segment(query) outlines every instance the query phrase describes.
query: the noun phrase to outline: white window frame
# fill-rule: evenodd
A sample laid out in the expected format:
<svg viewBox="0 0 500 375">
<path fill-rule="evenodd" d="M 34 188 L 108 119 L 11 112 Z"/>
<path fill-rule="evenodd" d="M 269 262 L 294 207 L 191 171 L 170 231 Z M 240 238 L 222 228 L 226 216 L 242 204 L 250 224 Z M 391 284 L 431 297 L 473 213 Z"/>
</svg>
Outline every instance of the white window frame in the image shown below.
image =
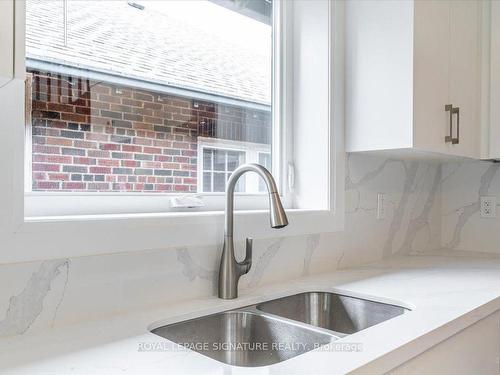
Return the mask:
<svg viewBox="0 0 500 375">
<path fill-rule="evenodd" d="M 258 163 L 260 153 L 271 154 L 272 150 L 270 145 L 247 142 L 229 140 L 217 138 L 198 137 L 198 147 L 197 151 L 198 159 L 198 166 L 197 170 L 198 180 L 198 191 L 203 194 L 211 194 L 214 192 L 203 192 L 203 172 L 205 171 L 203 165 L 203 150 L 207 148 L 210 149 L 233 151 L 241 152 L 245 153 L 245 163 Z M 258 190 L 259 182 L 259 177 L 254 174 L 249 174 L 244 177 L 246 178 L 245 182 L 247 194 L 261 195 L 263 192 Z"/>
<path fill-rule="evenodd" d="M 282 97 L 279 110 L 274 111 L 274 116 L 280 116 L 285 123 L 293 123 L 293 129 L 272 127 L 286 141 L 272 150 L 274 162 L 277 156 L 283 158 L 280 168 L 286 178 L 279 182 L 291 210 L 287 209 L 290 225 L 279 232 L 264 224 L 268 221 L 267 209 L 246 211 L 243 197 L 236 197 L 238 210 L 235 215 L 235 240 L 239 241 L 250 235 L 257 238 L 298 235 L 342 230 L 344 223 L 344 171 L 345 163 L 343 126 L 343 2 L 318 0 L 298 0 L 293 2 L 279 1 L 279 12 L 284 26 L 281 34 L 277 36 L 279 53 L 275 57 L 284 62 L 279 81 L 272 94 Z M 0 50 L 8 50 L 0 58 L 9 55 L 9 48 L 13 55 L 13 77 L 5 76 L 0 69 L 0 110 L 2 114 L 0 134 L 4 146 L 0 148 L 0 165 L 4 174 L 4 183 L 0 185 L 0 236 L 2 243 L 0 254 L 0 264 L 5 263 L 165 248 L 180 246 L 219 246 L 222 238 L 224 217 L 221 210 L 198 212 L 163 212 L 162 206 L 148 207 L 146 196 L 126 197 L 131 212 L 138 207 L 137 213 L 65 215 L 53 215 L 39 216 L 26 214 L 25 205 L 29 203 L 30 196 L 24 194 L 25 139 L 24 114 L 25 51 L 24 46 L 25 2 L 8 0 L 12 6 L 12 13 L 0 13 L 0 20 L 14 19 L 13 45 L 0 39 Z M 313 75 L 318 72 L 300 72 L 308 66 L 292 66 L 291 61 L 300 60 L 299 49 L 293 49 L 289 35 L 292 29 L 312 40 L 316 31 L 324 35 L 325 21 L 321 30 L 314 27 L 304 30 L 312 24 L 318 25 L 317 18 L 326 15 L 328 19 L 328 56 L 321 54 L 327 60 L 328 72 L 322 70 L 320 79 L 328 78 L 328 112 L 327 119 L 316 125 L 322 132 L 321 138 L 314 142 L 298 139 L 293 140 L 292 133 L 304 130 L 299 111 L 293 110 L 309 92 L 302 92 L 295 78 L 306 73 Z M 293 166 L 302 164 L 302 154 L 291 160 L 292 148 L 319 156 L 320 173 L 305 172 L 303 168 L 297 168 L 293 174 Z M 119 205 L 123 202 L 108 196 L 99 201 L 108 205 Z M 301 25 L 297 31 L 290 19 L 297 16 L 307 18 L 292 22 Z M 0 32 L 9 27 L 13 22 L 0 22 Z M 54 199 L 47 204 L 57 206 L 58 201 Z M 311 195 L 305 188 L 311 186 Z"/>
<path fill-rule="evenodd" d="M 27 74 L 25 85 L 25 122 L 24 120 L 25 128 L 25 176 L 24 174 L 25 181 L 24 186 L 25 192 L 31 191 L 32 187 L 32 95 L 32 74 Z"/>
<path fill-rule="evenodd" d="M 203 202 L 203 206 L 188 209 L 194 212 L 223 210 L 225 204 L 224 193 L 206 193 L 199 189 L 196 193 L 120 192 L 94 192 L 76 191 L 72 192 L 40 191 L 31 191 L 31 164 L 25 168 L 25 216 L 35 219 L 50 217 L 62 217 L 88 215 L 164 213 L 182 212 L 187 210 L 172 206 L 171 201 L 180 196 L 191 195 L 195 196 Z M 284 106 L 281 96 L 274 93 L 275 89 L 282 87 L 283 76 L 280 65 L 282 60 L 274 57 L 280 54 L 282 33 L 281 7 L 282 1 L 277 1 L 277 9 L 273 15 L 273 23 L 275 30 L 273 36 L 273 64 L 272 85 L 273 89 L 272 106 L 272 139 L 274 151 L 272 155 L 273 161 L 272 173 L 277 183 L 285 208 L 291 208 L 291 192 L 285 189 L 283 183 L 283 173 L 288 173 L 279 165 L 286 164 L 291 155 L 284 155 L 282 150 L 291 150 L 289 146 L 281 143 L 292 141 L 283 137 L 285 130 L 273 128 L 283 126 L 281 110 Z M 261 209 L 267 209 L 267 198 L 258 192 L 250 193 L 238 193 L 238 198 L 235 204 L 236 209 L 244 210 Z M 31 145 L 31 139 L 26 138 L 26 160 L 31 159 L 31 154 L 28 149 Z M 26 137 L 31 133 L 31 122 L 28 122 Z M 202 143 L 207 137 L 197 137 Z M 201 179 L 198 172 L 198 186 Z"/>
</svg>

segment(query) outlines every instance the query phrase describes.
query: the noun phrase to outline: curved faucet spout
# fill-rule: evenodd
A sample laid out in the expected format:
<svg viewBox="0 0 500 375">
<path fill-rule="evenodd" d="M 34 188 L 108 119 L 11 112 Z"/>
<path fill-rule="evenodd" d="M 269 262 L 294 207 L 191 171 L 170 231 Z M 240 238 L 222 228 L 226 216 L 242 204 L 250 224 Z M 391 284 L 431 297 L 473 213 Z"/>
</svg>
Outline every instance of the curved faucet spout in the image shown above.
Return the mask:
<svg viewBox="0 0 500 375">
<path fill-rule="evenodd" d="M 227 183 L 226 194 L 225 225 L 224 238 L 224 242 L 219 273 L 219 286 L 218 290 L 219 298 L 228 299 L 232 299 L 237 298 L 237 287 L 239 278 L 250 270 L 252 259 L 252 240 L 247 238 L 246 255 L 244 262 L 237 262 L 234 255 L 234 250 L 233 235 L 234 225 L 233 221 L 234 215 L 234 192 L 238 179 L 247 172 L 255 172 L 264 180 L 269 194 L 270 216 L 270 225 L 274 228 L 282 228 L 288 225 L 288 220 L 284 209 L 281 202 L 276 184 L 270 172 L 264 167 L 258 164 L 244 164 L 236 169 L 231 175 Z"/>
</svg>

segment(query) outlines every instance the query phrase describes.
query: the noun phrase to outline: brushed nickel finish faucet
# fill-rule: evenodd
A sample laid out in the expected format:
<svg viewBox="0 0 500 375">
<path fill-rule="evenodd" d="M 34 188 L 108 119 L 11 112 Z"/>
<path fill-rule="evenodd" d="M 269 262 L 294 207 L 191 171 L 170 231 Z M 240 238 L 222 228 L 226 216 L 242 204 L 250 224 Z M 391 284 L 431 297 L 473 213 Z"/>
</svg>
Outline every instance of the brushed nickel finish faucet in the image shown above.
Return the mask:
<svg viewBox="0 0 500 375">
<path fill-rule="evenodd" d="M 270 172 L 264 167 L 258 164 L 244 164 L 236 169 L 231 175 L 227 183 L 226 192 L 225 226 L 224 237 L 224 242 L 219 272 L 218 297 L 224 299 L 232 299 L 237 298 L 238 290 L 237 290 L 239 278 L 243 275 L 249 272 L 252 264 L 252 238 L 246 238 L 246 254 L 245 259 L 241 262 L 236 261 L 234 253 L 233 233 L 234 199 L 234 192 L 238 179 L 247 172 L 254 172 L 264 179 L 269 194 L 270 216 L 270 224 L 272 228 L 282 228 L 288 225 L 288 220 L 284 209 L 281 202 L 276 184 Z"/>
</svg>

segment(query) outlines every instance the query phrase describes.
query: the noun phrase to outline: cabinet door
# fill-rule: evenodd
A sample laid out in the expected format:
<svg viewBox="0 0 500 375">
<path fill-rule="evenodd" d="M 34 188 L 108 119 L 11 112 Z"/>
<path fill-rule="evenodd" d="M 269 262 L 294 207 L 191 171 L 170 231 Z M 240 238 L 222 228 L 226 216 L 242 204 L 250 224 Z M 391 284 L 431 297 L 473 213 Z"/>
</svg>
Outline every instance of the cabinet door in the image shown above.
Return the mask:
<svg viewBox="0 0 500 375">
<path fill-rule="evenodd" d="M 407 362 L 388 372 L 388 375 L 406 375 L 439 374 L 468 375 L 472 374 L 489 375 L 499 375 L 498 361 L 498 357 L 500 353 L 500 334 L 499 329 L 500 317 L 500 313 L 497 312 L 466 328 L 455 335 L 440 343 Z"/>
<path fill-rule="evenodd" d="M 443 141 L 448 130 L 447 123 L 447 118 L 444 108 L 449 100 L 450 26 L 450 1 L 426 0 L 416 0 L 414 6 L 414 33 L 414 110 L 413 114 L 414 126 L 414 147 L 420 150 L 443 153 L 447 153 L 449 146 Z"/>
<path fill-rule="evenodd" d="M 482 10 L 480 1 L 469 0 L 467 1 L 452 1 L 450 5 L 450 86 L 450 103 L 455 107 L 459 108 L 460 131 L 458 144 L 449 146 L 449 154 L 478 158 L 480 157 L 481 126 L 480 122 L 481 56 L 481 22 Z M 454 123 L 454 136 L 456 136 L 456 123 Z"/>
<path fill-rule="evenodd" d="M 490 37 L 490 67 L 489 71 L 490 77 L 490 94 L 489 109 L 490 113 L 489 126 L 489 148 L 487 157 L 492 158 L 500 158 L 500 2 L 494 0 L 491 4 L 490 28 L 491 32 Z"/>
</svg>

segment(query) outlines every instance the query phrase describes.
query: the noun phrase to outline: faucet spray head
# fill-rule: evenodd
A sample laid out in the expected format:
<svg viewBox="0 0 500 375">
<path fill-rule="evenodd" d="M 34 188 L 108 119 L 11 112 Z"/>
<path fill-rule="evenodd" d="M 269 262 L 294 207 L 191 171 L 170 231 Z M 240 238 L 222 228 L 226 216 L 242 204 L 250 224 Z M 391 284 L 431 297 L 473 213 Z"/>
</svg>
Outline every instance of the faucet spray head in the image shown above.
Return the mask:
<svg viewBox="0 0 500 375">
<path fill-rule="evenodd" d="M 270 219 L 271 227 L 277 229 L 282 228 L 288 225 L 288 220 L 285 211 L 283 207 L 278 193 L 276 192 L 269 193 L 270 213 Z"/>
</svg>

